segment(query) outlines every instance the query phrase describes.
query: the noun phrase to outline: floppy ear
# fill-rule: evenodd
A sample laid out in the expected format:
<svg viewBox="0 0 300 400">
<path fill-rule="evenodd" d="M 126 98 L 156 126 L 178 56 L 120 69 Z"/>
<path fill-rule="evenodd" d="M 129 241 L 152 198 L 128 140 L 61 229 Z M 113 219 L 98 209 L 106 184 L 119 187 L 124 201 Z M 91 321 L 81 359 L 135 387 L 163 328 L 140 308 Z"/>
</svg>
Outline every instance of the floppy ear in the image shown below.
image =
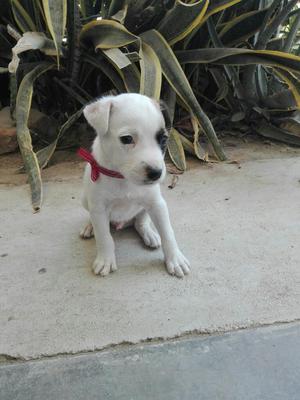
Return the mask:
<svg viewBox="0 0 300 400">
<path fill-rule="evenodd" d="M 112 107 L 112 98 L 110 97 L 104 98 L 101 99 L 89 104 L 84 108 L 83 113 L 85 117 L 88 122 L 96 131 L 99 136 L 103 136 L 107 133 L 109 125 L 109 120 Z"/>
<path fill-rule="evenodd" d="M 165 121 L 165 125 L 167 130 L 170 131 L 172 127 L 172 123 L 170 115 L 169 110 L 165 102 L 161 100 L 159 102 L 160 109 L 163 115 Z"/>
</svg>

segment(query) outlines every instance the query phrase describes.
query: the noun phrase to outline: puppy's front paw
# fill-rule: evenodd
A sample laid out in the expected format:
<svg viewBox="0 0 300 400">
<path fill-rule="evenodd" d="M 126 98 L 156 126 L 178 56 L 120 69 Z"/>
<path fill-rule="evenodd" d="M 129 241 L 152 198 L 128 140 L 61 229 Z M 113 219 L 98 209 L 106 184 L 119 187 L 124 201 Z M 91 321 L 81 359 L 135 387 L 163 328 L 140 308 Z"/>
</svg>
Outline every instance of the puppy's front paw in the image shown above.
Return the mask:
<svg viewBox="0 0 300 400">
<path fill-rule="evenodd" d="M 95 260 L 92 267 L 93 270 L 96 275 L 105 276 L 112 272 L 116 271 L 117 269 L 115 257 L 114 255 L 107 256 L 103 256 L 99 255 Z"/>
<path fill-rule="evenodd" d="M 167 257 L 165 261 L 167 270 L 170 275 L 174 275 L 180 278 L 184 277 L 184 275 L 187 275 L 190 271 L 190 264 L 189 262 L 181 252 L 179 249 L 175 249 L 173 253 Z"/>
</svg>

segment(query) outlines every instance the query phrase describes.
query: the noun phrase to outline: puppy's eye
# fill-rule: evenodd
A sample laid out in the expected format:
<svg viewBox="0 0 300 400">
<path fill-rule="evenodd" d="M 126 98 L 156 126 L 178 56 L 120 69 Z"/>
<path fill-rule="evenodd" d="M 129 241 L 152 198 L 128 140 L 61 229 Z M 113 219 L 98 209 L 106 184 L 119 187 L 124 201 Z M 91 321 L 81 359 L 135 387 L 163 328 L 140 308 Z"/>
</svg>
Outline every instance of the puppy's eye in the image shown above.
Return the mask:
<svg viewBox="0 0 300 400">
<path fill-rule="evenodd" d="M 126 136 L 121 136 L 120 139 L 121 143 L 124 144 L 130 144 L 134 143 L 133 137 L 129 135 L 124 135 Z"/>
</svg>

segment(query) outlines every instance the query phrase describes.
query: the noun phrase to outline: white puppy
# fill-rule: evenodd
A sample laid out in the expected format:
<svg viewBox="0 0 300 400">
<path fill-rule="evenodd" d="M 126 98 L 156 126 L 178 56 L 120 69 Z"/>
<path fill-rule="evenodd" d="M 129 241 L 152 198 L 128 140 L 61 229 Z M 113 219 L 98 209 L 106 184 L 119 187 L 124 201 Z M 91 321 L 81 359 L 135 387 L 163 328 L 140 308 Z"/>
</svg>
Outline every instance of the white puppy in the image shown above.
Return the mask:
<svg viewBox="0 0 300 400">
<path fill-rule="evenodd" d="M 104 276 L 117 269 L 113 239 L 110 230 L 110 223 L 118 228 L 132 223 L 148 247 L 157 248 L 162 244 L 167 271 L 172 275 L 182 277 L 189 272 L 189 262 L 179 250 L 169 218 L 168 208 L 161 194 L 159 184 L 164 178 L 166 171 L 164 156 L 168 134 L 164 118 L 159 105 L 156 101 L 140 94 L 120 94 L 122 95 L 104 97 L 86 106 L 84 110 L 85 117 L 91 126 L 96 130 L 97 134 L 92 150 L 92 156 L 100 167 L 104 167 L 104 174 L 100 172 L 100 176 L 91 178 L 95 170 L 91 167 L 93 161 L 87 164 L 84 177 L 84 185 L 83 204 L 90 214 L 90 221 L 81 233 L 81 237 L 88 238 L 95 235 L 97 250 L 97 256 L 93 264 L 94 273 Z M 114 175 L 117 171 L 118 177 L 107 176 L 105 169 L 109 169 Z M 152 225 L 151 219 L 157 229 Z"/>
</svg>

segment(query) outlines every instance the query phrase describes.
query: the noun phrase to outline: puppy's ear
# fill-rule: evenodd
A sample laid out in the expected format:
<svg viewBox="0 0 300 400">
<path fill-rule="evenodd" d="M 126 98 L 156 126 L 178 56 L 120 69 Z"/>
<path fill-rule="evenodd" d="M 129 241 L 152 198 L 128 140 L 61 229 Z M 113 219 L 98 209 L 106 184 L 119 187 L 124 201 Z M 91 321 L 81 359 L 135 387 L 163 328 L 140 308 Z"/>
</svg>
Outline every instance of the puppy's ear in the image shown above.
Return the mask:
<svg viewBox="0 0 300 400">
<path fill-rule="evenodd" d="M 170 131 L 172 127 L 172 123 L 170 113 L 168 108 L 165 102 L 161 100 L 159 102 L 160 109 L 163 115 L 165 121 L 165 125 L 167 130 Z"/>
<path fill-rule="evenodd" d="M 111 96 L 106 98 L 103 98 L 94 102 L 89 104 L 84 108 L 83 113 L 85 117 L 88 122 L 96 131 L 99 136 L 103 136 L 107 133 L 109 125 L 109 120 L 112 108 L 112 100 Z"/>
</svg>

